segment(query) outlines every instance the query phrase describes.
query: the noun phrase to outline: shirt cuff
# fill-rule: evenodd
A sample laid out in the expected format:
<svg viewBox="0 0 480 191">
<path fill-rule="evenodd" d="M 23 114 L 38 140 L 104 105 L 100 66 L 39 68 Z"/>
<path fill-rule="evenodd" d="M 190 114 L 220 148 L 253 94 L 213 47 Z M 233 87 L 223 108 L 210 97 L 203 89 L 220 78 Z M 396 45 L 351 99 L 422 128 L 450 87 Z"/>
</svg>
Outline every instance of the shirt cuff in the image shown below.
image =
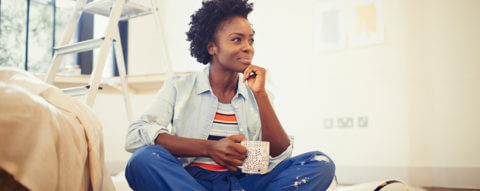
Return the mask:
<svg viewBox="0 0 480 191">
<path fill-rule="evenodd" d="M 155 141 L 157 137 L 160 133 L 169 133 L 169 131 L 167 127 L 160 126 L 160 125 L 153 124 L 148 127 L 143 129 L 145 131 L 144 135 L 145 135 L 146 144 L 149 145 L 155 145 Z"/>
<path fill-rule="evenodd" d="M 279 155 L 275 157 L 270 157 L 269 164 L 267 172 L 269 172 L 274 169 L 277 165 L 286 159 L 290 158 L 292 154 L 294 142 L 294 137 L 292 136 L 288 136 L 290 141 L 290 144 L 284 152 Z"/>
</svg>

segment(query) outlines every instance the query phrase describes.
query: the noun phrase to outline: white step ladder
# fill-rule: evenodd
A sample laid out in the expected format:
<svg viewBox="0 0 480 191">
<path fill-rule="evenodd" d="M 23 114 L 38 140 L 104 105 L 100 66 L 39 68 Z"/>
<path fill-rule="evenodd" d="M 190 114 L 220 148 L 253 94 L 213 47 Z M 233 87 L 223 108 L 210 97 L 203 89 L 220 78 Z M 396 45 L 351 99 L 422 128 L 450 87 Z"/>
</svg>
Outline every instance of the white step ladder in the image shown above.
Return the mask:
<svg viewBox="0 0 480 191">
<path fill-rule="evenodd" d="M 122 89 L 128 120 L 132 122 L 132 112 L 125 67 L 120 36 L 118 26 L 119 21 L 146 15 L 153 14 L 163 42 L 169 76 L 173 73 L 165 38 L 159 14 L 158 4 L 158 0 L 150 0 L 151 6 L 147 7 L 127 0 L 98 0 L 88 3 L 87 0 L 77 0 L 74 12 L 69 22 L 62 40 L 59 46 L 54 48 L 54 56 L 45 80 L 48 83 L 53 84 L 58 70 L 61 64 L 62 59 L 64 54 L 70 54 L 88 51 L 97 48 L 101 48 L 97 60 L 96 65 L 93 69 L 89 83 L 84 86 L 65 89 L 64 92 L 69 93 L 73 96 L 83 94 L 80 92 L 87 92 L 85 101 L 88 106 L 93 107 L 100 83 L 107 56 L 113 43 L 114 43 L 117 62 L 117 67 L 119 72 Z M 88 40 L 72 44 L 68 44 L 71 39 L 78 24 L 80 17 L 83 12 L 93 14 L 97 14 L 109 17 L 108 25 L 103 38 Z"/>
</svg>

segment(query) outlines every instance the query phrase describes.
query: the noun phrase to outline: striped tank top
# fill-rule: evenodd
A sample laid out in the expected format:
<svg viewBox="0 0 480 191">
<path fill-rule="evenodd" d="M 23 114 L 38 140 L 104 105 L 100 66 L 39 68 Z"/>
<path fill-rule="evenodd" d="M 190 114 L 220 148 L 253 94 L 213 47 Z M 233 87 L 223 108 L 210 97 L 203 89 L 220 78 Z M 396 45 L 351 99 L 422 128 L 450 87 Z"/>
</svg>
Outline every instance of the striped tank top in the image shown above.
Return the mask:
<svg viewBox="0 0 480 191">
<path fill-rule="evenodd" d="M 241 134 L 239 128 L 235 115 L 233 106 L 230 104 L 225 104 L 219 103 L 211 129 L 207 140 L 212 140 L 216 141 L 230 136 L 235 135 Z M 228 170 L 214 162 L 211 158 L 207 157 L 198 157 L 189 165 L 194 166 L 198 166 L 205 169 L 215 171 L 225 171 Z"/>
</svg>

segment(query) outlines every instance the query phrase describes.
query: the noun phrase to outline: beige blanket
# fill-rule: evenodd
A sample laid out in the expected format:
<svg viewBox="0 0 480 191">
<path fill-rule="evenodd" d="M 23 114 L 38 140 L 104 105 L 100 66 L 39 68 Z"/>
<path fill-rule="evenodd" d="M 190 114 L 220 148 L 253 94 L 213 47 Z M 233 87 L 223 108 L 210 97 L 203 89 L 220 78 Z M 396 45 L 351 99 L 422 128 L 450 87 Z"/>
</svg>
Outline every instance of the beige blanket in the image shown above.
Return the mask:
<svg viewBox="0 0 480 191">
<path fill-rule="evenodd" d="M 114 190 L 114 186 L 104 163 L 104 157 L 102 127 L 98 119 L 88 106 L 63 93 L 59 89 L 45 83 L 34 76 L 24 71 L 0 67 L 0 167 L 12 175 L 19 182 L 30 190 L 34 191 L 61 190 L 69 191 L 80 190 L 101 190 L 105 191 Z"/>
</svg>

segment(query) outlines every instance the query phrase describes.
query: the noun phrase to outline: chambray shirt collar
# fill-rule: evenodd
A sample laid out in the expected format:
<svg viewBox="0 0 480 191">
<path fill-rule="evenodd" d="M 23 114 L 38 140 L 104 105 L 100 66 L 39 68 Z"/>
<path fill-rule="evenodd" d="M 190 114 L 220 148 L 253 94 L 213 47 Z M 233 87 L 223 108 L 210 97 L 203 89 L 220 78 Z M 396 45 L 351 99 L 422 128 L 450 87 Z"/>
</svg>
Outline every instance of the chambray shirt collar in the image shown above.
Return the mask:
<svg viewBox="0 0 480 191">
<path fill-rule="evenodd" d="M 209 77 L 210 65 L 208 65 L 204 70 L 197 75 L 197 82 L 199 83 L 196 83 L 196 93 L 199 94 L 203 93 L 207 91 L 213 92 L 211 89 L 211 87 L 209 81 Z M 248 90 L 245 83 L 241 82 L 242 73 L 238 77 L 238 81 L 237 88 L 238 86 L 237 92 L 237 96 L 240 95 L 244 97 L 245 98 L 248 94 Z"/>
</svg>

